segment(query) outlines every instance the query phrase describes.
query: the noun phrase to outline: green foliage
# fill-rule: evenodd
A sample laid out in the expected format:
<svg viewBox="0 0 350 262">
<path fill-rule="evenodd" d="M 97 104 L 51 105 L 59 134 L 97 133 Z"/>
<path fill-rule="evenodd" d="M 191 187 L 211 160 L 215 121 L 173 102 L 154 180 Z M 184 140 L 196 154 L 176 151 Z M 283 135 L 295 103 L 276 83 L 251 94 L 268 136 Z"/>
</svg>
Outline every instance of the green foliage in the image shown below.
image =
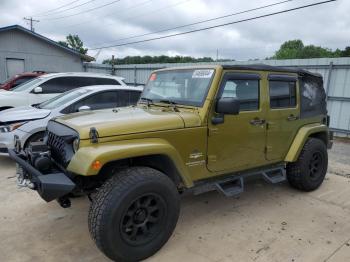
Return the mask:
<svg viewBox="0 0 350 262">
<path fill-rule="evenodd" d="M 159 56 L 127 56 L 123 58 L 120 58 L 114 59 L 114 63 L 117 64 L 145 64 L 166 63 L 182 63 L 201 62 L 213 62 L 214 60 L 210 57 L 195 58 L 188 56 L 176 56 L 172 57 L 163 55 Z M 111 64 L 111 59 L 103 60 L 103 64 Z"/>
<path fill-rule="evenodd" d="M 350 57 L 350 46 L 346 47 L 342 52 L 341 50 L 341 56 L 344 57 Z"/>
<path fill-rule="evenodd" d="M 86 54 L 88 50 L 87 48 L 84 48 L 84 46 L 83 42 L 79 37 L 78 35 L 73 35 L 69 34 L 66 38 L 66 41 L 58 41 L 59 44 L 63 46 L 71 48 L 76 50 L 82 54 Z"/>
<path fill-rule="evenodd" d="M 271 59 L 297 59 L 318 58 L 341 57 L 350 56 L 350 47 L 346 47 L 344 51 L 339 49 L 332 51 L 331 49 L 313 45 L 309 45 L 305 46 L 301 40 L 292 40 L 286 42 L 282 44 L 279 50 L 275 52 L 275 55 Z"/>
</svg>

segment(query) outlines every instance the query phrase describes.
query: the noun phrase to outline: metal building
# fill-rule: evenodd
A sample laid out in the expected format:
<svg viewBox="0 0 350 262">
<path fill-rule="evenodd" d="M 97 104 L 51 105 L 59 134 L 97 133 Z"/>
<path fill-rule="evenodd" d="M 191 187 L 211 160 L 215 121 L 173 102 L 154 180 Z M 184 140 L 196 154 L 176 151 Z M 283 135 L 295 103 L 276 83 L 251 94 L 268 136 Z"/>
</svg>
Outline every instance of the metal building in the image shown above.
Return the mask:
<svg viewBox="0 0 350 262">
<path fill-rule="evenodd" d="M 88 62 L 94 60 L 94 58 L 81 54 L 73 49 L 62 46 L 56 42 L 37 33 L 31 31 L 18 25 L 11 26 L 0 28 L 0 83 L 18 73 L 34 71 L 60 72 L 75 71 L 82 72 L 82 70 L 84 61 Z"/>
</svg>

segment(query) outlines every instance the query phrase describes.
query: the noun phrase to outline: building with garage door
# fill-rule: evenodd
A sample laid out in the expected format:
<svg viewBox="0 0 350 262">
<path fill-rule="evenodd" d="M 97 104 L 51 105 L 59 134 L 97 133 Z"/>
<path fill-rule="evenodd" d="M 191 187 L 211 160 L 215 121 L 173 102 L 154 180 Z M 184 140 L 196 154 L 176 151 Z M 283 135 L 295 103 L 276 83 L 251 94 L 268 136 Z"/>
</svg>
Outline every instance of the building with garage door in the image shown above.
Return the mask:
<svg viewBox="0 0 350 262">
<path fill-rule="evenodd" d="M 76 50 L 59 45 L 58 43 L 52 40 L 18 25 L 11 26 L 0 28 L 0 83 L 4 82 L 7 79 L 19 73 L 35 71 L 56 72 L 79 72 L 83 71 L 83 62 L 89 62 L 95 60 L 92 57 L 81 54 Z"/>
</svg>

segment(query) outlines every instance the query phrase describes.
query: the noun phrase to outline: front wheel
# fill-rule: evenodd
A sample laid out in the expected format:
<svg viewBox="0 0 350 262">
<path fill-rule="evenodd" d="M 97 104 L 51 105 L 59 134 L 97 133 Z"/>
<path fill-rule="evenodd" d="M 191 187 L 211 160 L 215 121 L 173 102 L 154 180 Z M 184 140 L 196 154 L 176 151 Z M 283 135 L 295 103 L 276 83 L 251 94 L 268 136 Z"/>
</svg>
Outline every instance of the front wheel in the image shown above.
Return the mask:
<svg viewBox="0 0 350 262">
<path fill-rule="evenodd" d="M 115 261 L 138 261 L 146 258 L 157 252 L 167 241 L 175 228 L 178 219 L 180 206 L 179 195 L 176 186 L 167 176 L 156 170 L 146 167 L 133 167 L 121 171 L 109 179 L 105 183 L 98 191 L 91 205 L 89 213 L 89 230 L 98 247 L 106 256 Z"/>
<path fill-rule="evenodd" d="M 324 142 L 318 139 L 314 138 L 309 138 L 306 142 L 299 157 L 297 161 L 293 163 L 289 163 L 287 166 L 287 178 L 291 186 L 300 190 L 307 191 L 312 191 L 318 188 L 323 182 L 327 171 L 328 165 L 328 159 L 327 148 Z"/>
</svg>

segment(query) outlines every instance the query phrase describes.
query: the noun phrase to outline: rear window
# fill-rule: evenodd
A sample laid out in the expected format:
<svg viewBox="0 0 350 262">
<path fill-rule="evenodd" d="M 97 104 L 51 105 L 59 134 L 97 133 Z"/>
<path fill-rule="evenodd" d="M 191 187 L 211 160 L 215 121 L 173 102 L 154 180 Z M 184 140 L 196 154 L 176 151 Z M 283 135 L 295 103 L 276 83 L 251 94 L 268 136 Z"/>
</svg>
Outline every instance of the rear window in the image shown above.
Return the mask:
<svg viewBox="0 0 350 262">
<path fill-rule="evenodd" d="M 301 115 L 300 113 L 301 118 L 310 117 L 321 115 L 327 115 L 326 95 L 325 91 L 323 87 L 323 82 L 322 78 L 318 77 L 309 76 L 305 76 L 300 80 L 301 98 Z"/>
</svg>

